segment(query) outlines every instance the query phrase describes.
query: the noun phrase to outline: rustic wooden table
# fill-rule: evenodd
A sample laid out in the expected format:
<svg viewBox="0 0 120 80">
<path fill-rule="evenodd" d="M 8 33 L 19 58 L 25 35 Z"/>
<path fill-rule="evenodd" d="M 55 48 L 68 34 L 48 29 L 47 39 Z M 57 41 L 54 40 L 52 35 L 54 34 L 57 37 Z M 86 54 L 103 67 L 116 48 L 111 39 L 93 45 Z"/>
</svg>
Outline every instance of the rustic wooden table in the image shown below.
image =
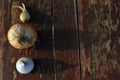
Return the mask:
<svg viewBox="0 0 120 80">
<path fill-rule="evenodd" d="M 0 0 L 0 80 L 120 80 L 119 76 L 120 76 L 120 39 L 120 0 Z M 23 2 L 25 3 L 28 10 L 30 12 L 31 18 L 29 22 L 37 30 L 38 36 L 38 40 L 34 46 L 28 49 L 20 50 L 13 48 L 9 43 L 7 39 L 7 32 L 11 25 L 19 22 L 19 17 L 20 11 L 11 7 L 14 5 L 18 5 Z M 16 61 L 22 57 L 29 57 L 33 59 L 35 63 L 35 69 L 30 73 L 25 75 L 18 73 L 15 67 Z"/>
</svg>

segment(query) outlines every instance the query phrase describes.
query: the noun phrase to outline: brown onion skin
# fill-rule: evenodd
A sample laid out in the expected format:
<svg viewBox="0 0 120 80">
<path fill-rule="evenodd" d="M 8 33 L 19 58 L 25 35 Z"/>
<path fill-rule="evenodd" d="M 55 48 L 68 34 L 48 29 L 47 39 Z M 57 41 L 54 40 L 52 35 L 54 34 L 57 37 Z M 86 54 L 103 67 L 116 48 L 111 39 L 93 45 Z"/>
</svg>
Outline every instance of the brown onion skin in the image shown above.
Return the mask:
<svg viewBox="0 0 120 80">
<path fill-rule="evenodd" d="M 35 29 L 30 25 L 25 23 L 17 23 L 13 25 L 12 25 L 8 31 L 8 34 L 7 35 L 9 43 L 15 48 L 18 49 L 23 49 L 28 48 L 34 45 L 37 40 L 38 36 L 37 38 L 37 33 Z"/>
</svg>

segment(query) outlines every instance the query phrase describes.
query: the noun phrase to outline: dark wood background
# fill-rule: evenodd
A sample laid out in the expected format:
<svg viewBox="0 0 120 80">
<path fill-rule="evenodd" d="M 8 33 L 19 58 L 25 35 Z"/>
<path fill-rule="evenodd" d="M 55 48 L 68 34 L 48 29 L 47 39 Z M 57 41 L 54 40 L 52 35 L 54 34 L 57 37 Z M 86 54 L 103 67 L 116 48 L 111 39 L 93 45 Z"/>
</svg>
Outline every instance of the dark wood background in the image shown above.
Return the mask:
<svg viewBox="0 0 120 80">
<path fill-rule="evenodd" d="M 0 80 L 120 80 L 120 0 L 0 0 Z M 37 31 L 39 39 L 34 46 L 28 49 L 18 50 L 12 47 L 9 43 L 7 39 L 7 32 L 10 27 L 11 26 L 16 23 L 19 22 L 19 18 L 20 10 L 11 8 L 14 5 L 19 5 L 23 2 L 26 6 L 30 13 L 31 17 L 30 21 L 28 23 L 32 25 Z M 23 75 L 17 72 L 15 66 L 17 60 L 22 57 L 29 57 L 33 59 L 35 63 L 35 67 L 33 71 L 29 74 Z"/>
</svg>

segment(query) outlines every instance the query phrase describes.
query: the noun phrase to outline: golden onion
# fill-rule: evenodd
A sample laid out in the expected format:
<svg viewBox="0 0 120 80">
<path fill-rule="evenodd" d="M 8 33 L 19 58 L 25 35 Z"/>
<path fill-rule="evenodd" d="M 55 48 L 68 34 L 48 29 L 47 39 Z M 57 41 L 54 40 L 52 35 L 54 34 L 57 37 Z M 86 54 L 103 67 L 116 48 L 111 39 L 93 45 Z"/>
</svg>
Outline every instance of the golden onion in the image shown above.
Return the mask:
<svg viewBox="0 0 120 80">
<path fill-rule="evenodd" d="M 7 33 L 9 43 L 15 48 L 19 49 L 23 49 L 28 48 L 34 45 L 37 40 L 37 33 L 35 29 L 30 25 L 25 23 L 17 23 L 13 25 L 12 25 L 8 31 L 8 35 Z"/>
</svg>

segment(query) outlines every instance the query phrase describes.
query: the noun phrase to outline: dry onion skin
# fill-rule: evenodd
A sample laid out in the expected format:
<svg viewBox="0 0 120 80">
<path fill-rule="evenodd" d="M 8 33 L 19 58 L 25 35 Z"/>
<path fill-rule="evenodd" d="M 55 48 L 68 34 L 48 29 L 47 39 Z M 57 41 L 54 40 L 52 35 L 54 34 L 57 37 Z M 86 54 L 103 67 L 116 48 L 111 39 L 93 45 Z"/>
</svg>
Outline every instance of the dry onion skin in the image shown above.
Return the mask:
<svg viewBox="0 0 120 80">
<path fill-rule="evenodd" d="M 13 25 L 12 25 L 8 31 L 8 35 L 7 33 L 8 37 L 8 40 L 11 45 L 15 48 L 19 49 L 23 49 L 28 48 L 34 45 L 37 40 L 37 33 L 35 29 L 30 25 L 25 23 L 17 23 Z"/>
<path fill-rule="evenodd" d="M 23 49 L 28 48 L 34 45 L 37 40 L 37 33 L 35 29 L 30 25 L 25 23 L 26 20 L 27 22 L 30 18 L 30 15 L 27 9 L 26 8 L 24 3 L 22 3 L 22 6 L 17 6 L 19 5 L 12 6 L 15 8 L 17 8 L 23 11 L 21 12 L 20 16 L 20 19 L 21 23 L 17 23 L 11 26 L 9 30 L 8 31 L 8 35 L 7 33 L 9 43 L 15 48 L 19 49 Z"/>
</svg>

